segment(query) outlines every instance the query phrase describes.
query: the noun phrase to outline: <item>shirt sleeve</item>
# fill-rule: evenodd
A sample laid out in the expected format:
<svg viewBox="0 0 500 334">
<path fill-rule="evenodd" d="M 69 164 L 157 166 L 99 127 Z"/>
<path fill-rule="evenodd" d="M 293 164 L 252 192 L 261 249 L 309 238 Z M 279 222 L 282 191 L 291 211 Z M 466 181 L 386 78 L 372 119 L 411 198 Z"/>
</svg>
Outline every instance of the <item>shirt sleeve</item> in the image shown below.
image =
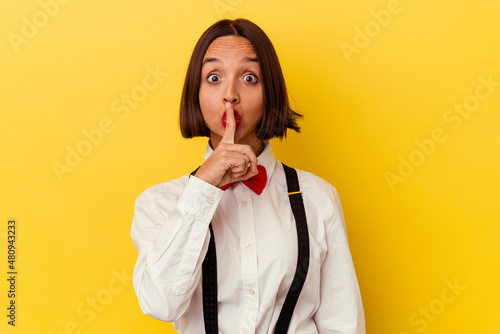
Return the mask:
<svg viewBox="0 0 500 334">
<path fill-rule="evenodd" d="M 354 267 L 349 248 L 346 229 L 345 222 L 339 197 L 335 189 L 332 186 L 333 213 L 330 220 L 326 221 L 327 241 L 328 251 L 321 270 L 320 301 L 320 306 L 315 316 L 315 320 L 319 333 L 346 334 L 365 334 L 365 322 L 362 301 L 359 287 Z"/>
<path fill-rule="evenodd" d="M 193 176 L 185 177 L 152 187 L 143 192 L 136 200 L 131 232 L 132 240 L 138 252 L 138 256 L 133 275 L 133 283 L 142 311 L 146 314 L 157 319 L 170 322 L 180 319 L 188 309 L 193 293 L 201 279 L 201 267 L 207 250 L 210 237 L 208 227 L 222 196 L 223 191 Z"/>
</svg>

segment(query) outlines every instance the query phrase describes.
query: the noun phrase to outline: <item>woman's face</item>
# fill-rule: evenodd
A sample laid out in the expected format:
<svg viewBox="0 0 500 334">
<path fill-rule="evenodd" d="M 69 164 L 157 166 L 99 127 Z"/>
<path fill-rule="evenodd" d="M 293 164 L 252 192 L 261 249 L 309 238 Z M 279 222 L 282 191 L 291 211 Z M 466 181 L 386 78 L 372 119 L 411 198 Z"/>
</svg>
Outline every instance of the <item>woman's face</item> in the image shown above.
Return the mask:
<svg viewBox="0 0 500 334">
<path fill-rule="evenodd" d="M 226 103 L 231 102 L 235 111 L 235 116 L 237 123 L 237 128 L 234 139 L 234 143 L 254 145 L 260 143 L 255 132 L 257 126 L 263 117 L 264 109 L 264 95 L 261 81 L 259 65 L 256 54 L 249 40 L 243 37 L 231 36 L 224 36 L 216 39 L 211 43 L 206 52 L 203 60 L 201 80 L 199 95 L 200 106 L 205 123 L 211 133 L 211 142 L 214 149 L 221 140 L 224 131 Z"/>
</svg>

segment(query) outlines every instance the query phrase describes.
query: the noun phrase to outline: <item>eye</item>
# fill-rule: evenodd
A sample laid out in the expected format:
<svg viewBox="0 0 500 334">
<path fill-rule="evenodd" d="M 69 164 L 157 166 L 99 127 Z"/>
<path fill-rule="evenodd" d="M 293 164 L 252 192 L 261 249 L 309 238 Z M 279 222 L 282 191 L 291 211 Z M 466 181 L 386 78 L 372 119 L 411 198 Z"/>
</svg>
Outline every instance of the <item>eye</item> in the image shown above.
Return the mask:
<svg viewBox="0 0 500 334">
<path fill-rule="evenodd" d="M 243 80 L 248 83 L 256 83 L 258 79 L 256 75 L 250 74 L 248 74 L 244 76 Z"/>
<path fill-rule="evenodd" d="M 220 77 L 218 75 L 214 74 L 210 74 L 207 78 L 208 81 L 212 83 L 215 83 L 219 81 L 220 79 Z"/>
</svg>

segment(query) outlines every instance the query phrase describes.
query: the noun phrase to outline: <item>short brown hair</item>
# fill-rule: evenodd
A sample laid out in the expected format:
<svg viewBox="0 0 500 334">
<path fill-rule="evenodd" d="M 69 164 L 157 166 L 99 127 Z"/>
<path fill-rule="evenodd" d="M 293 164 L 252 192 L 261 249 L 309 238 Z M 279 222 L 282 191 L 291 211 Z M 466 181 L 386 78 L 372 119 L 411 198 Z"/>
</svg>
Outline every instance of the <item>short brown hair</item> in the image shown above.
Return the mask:
<svg viewBox="0 0 500 334">
<path fill-rule="evenodd" d="M 202 115 L 199 100 L 202 65 L 203 58 L 209 46 L 216 38 L 230 35 L 248 38 L 256 53 L 260 69 L 263 84 L 265 108 L 263 118 L 256 130 L 257 137 L 262 140 L 278 137 L 282 139 L 286 134 L 288 128 L 300 132 L 300 128 L 297 124 L 297 119 L 303 116 L 291 109 L 289 102 L 285 83 L 280 64 L 274 48 L 267 35 L 257 25 L 246 19 L 226 20 L 217 21 L 202 34 L 195 47 L 188 67 L 182 94 L 180 109 L 180 126 L 183 137 L 188 138 L 200 136 L 210 137 L 210 131 L 206 126 Z"/>
</svg>

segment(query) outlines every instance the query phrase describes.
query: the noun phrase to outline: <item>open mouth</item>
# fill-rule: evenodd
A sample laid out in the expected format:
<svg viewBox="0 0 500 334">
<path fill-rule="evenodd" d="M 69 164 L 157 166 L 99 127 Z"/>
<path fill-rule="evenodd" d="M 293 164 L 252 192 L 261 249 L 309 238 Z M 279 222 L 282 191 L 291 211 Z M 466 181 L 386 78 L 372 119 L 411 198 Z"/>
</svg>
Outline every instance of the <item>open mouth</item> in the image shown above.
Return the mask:
<svg viewBox="0 0 500 334">
<path fill-rule="evenodd" d="M 235 123 L 236 127 L 236 128 L 240 125 L 241 121 L 241 117 L 237 110 L 234 110 Z M 223 127 L 226 127 L 227 122 L 226 121 L 226 113 L 225 111 L 222 117 L 222 123 Z"/>
</svg>

